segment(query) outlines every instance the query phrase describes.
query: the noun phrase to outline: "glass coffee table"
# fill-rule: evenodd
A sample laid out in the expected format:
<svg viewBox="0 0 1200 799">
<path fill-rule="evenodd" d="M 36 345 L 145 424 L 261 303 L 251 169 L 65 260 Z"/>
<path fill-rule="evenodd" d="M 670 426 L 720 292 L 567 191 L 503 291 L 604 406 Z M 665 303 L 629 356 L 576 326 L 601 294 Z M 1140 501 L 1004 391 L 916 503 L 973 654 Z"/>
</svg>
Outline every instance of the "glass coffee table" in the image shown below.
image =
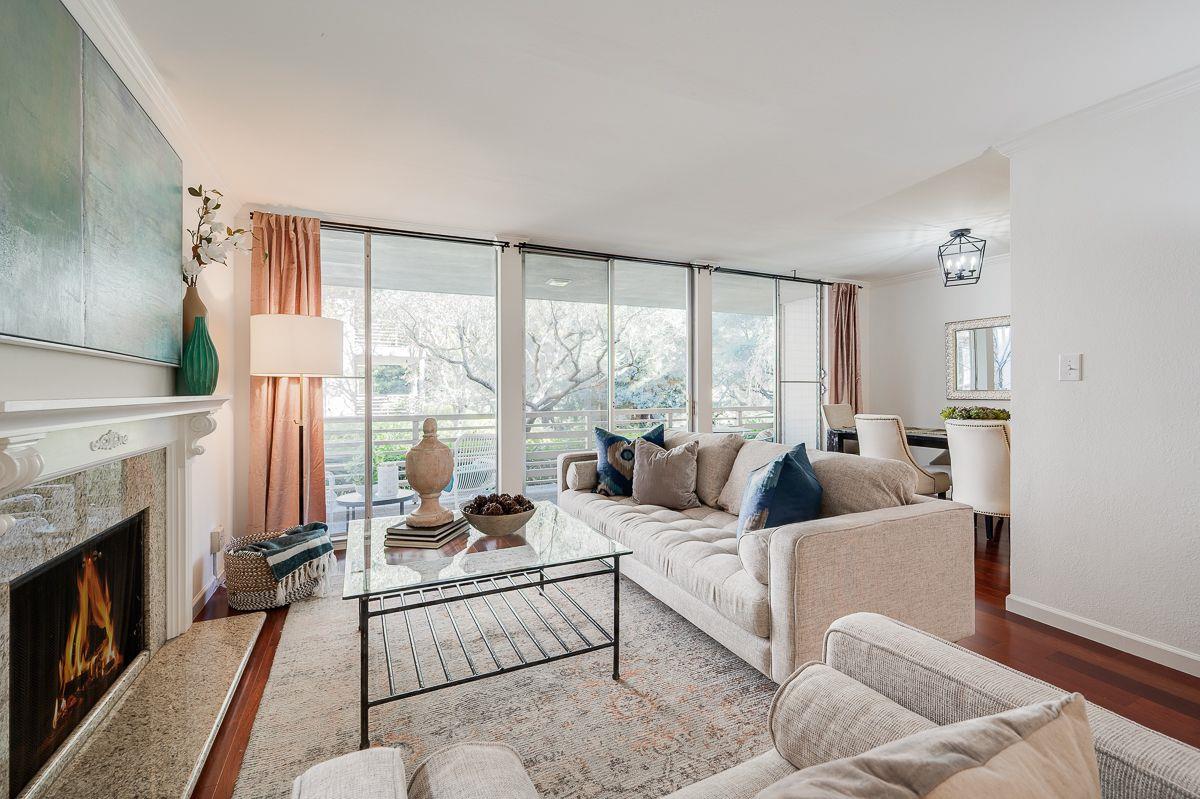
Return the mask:
<svg viewBox="0 0 1200 799">
<path fill-rule="evenodd" d="M 619 559 L 633 552 L 547 502 L 540 502 L 529 522 L 513 536 L 489 537 L 472 528 L 438 550 L 383 547 L 386 529 L 403 518 L 395 516 L 349 522 L 343 599 L 358 601 L 360 652 L 360 748 L 369 746 L 369 712 L 374 707 L 413 696 L 604 649 L 612 648 L 612 679 L 619 679 Z M 610 631 L 594 616 L 602 614 L 565 590 L 566 583 L 599 577 L 612 579 Z M 370 673 L 373 657 L 386 662 L 386 690 L 371 692 Z M 379 629 L 381 645 L 371 651 L 372 630 Z"/>
</svg>

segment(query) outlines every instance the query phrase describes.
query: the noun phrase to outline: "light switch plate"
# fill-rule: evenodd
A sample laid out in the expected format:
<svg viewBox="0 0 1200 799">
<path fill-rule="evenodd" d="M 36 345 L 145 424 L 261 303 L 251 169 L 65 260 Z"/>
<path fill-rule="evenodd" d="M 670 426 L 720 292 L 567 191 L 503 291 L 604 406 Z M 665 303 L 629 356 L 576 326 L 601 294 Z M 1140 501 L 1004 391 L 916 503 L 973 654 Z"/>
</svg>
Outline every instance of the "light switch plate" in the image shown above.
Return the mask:
<svg viewBox="0 0 1200 799">
<path fill-rule="evenodd" d="M 1064 353 L 1059 355 L 1058 376 L 1058 381 L 1078 381 L 1082 380 L 1082 353 Z"/>
</svg>

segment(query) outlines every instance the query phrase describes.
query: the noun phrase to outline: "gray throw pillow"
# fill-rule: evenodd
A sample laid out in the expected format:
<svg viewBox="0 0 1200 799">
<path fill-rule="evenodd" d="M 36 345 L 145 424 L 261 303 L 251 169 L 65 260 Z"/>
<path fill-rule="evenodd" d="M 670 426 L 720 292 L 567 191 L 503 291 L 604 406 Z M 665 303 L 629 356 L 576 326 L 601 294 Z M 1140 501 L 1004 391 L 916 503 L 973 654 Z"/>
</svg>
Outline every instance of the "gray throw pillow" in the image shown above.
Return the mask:
<svg viewBox="0 0 1200 799">
<path fill-rule="evenodd" d="M 677 510 L 697 507 L 701 504 L 696 494 L 696 482 L 698 442 L 692 441 L 668 451 L 640 437 L 634 442 L 633 497 L 638 504 L 656 505 Z"/>
</svg>

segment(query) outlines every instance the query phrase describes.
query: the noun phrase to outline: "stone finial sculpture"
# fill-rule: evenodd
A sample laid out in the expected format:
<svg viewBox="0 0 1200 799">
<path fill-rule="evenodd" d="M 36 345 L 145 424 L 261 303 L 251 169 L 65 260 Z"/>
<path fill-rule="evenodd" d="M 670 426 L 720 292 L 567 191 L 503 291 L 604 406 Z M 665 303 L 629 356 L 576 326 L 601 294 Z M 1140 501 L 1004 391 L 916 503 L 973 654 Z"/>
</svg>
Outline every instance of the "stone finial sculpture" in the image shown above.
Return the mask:
<svg viewBox="0 0 1200 799">
<path fill-rule="evenodd" d="M 419 508 L 407 515 L 406 522 L 409 527 L 436 527 L 453 521 L 453 513 L 440 505 L 440 495 L 452 479 L 454 462 L 451 450 L 439 440 L 437 433 L 437 420 L 431 416 L 423 420 L 421 441 L 408 452 L 406 460 L 406 472 L 408 481 L 420 498 Z"/>
</svg>

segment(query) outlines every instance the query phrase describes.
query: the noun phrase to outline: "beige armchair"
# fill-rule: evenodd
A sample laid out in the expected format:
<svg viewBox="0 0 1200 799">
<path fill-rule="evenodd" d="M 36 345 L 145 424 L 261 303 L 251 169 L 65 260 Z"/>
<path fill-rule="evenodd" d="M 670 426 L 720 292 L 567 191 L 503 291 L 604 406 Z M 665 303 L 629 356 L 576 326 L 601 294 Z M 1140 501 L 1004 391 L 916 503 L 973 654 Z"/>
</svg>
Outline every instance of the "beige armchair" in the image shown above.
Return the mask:
<svg viewBox="0 0 1200 799">
<path fill-rule="evenodd" d="M 951 454 L 955 500 L 972 506 L 976 514 L 984 515 L 986 536 L 989 541 L 999 534 L 1004 519 L 1011 517 L 1010 479 L 1011 447 L 1010 428 L 1008 422 L 996 420 L 947 420 L 946 427 Z M 993 519 L 999 520 L 993 532 Z"/>
<path fill-rule="evenodd" d="M 945 472 L 928 470 L 917 462 L 908 445 L 903 422 L 899 416 L 879 414 L 858 414 L 854 418 L 858 436 L 860 454 L 867 457 L 895 460 L 911 465 L 917 471 L 917 485 L 915 490 L 917 494 L 934 495 L 945 498 L 951 486 L 951 476 Z"/>
</svg>

